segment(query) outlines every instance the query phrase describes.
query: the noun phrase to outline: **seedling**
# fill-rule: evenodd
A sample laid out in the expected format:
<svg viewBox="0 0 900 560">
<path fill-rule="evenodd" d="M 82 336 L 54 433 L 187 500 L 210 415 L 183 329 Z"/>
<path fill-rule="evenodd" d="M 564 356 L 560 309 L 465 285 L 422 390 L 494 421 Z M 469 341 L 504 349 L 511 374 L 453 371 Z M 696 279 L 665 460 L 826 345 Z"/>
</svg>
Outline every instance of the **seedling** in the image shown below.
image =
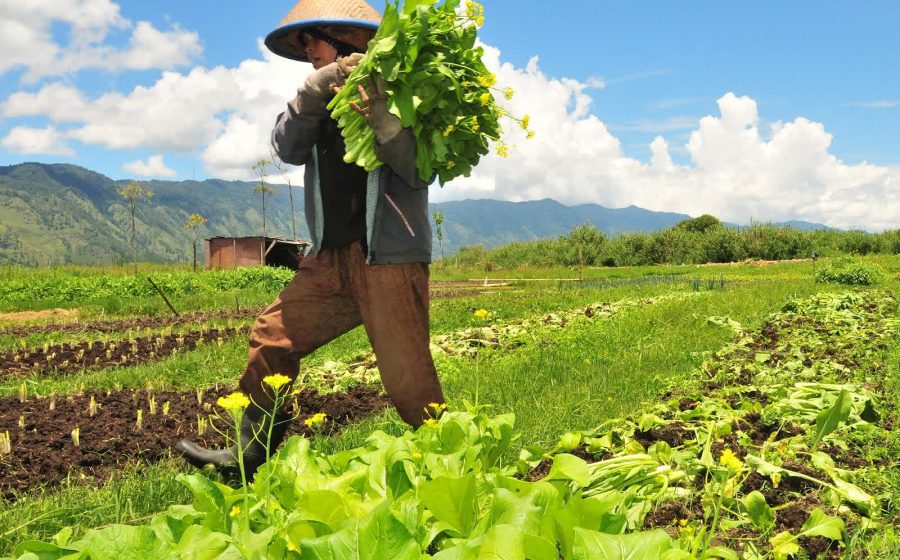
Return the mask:
<svg viewBox="0 0 900 560">
<path fill-rule="evenodd" d="M 148 403 L 149 412 L 152 416 L 156 414 L 156 401 L 155 396 L 151 395 L 149 398 L 149 405 Z"/>
<path fill-rule="evenodd" d="M 197 430 L 198 436 L 203 436 L 206 432 L 208 425 L 207 420 L 199 415 L 197 417 Z"/>
<path fill-rule="evenodd" d="M 142 431 L 143 427 L 143 413 L 142 409 L 138 409 L 136 415 L 136 430 L 138 431 Z"/>
<path fill-rule="evenodd" d="M 3 433 L 0 433 L 0 455 L 9 454 L 12 452 L 11 441 L 8 430 Z"/>
<path fill-rule="evenodd" d="M 20 384 L 19 389 L 19 399 L 21 403 L 24 403 L 27 399 L 27 387 L 25 383 L 24 382 Z"/>
<path fill-rule="evenodd" d="M 80 429 L 81 428 L 77 427 L 72 430 L 71 435 L 72 442 L 75 447 L 79 447 L 80 445 Z"/>
<path fill-rule="evenodd" d="M 89 408 L 89 416 L 93 418 L 96 414 L 98 409 L 98 405 L 97 404 L 94 396 L 93 395 L 90 397 Z"/>
<path fill-rule="evenodd" d="M 170 403 L 171 402 L 167 401 L 163 404 L 162 409 L 162 415 L 164 416 L 168 416 L 169 414 L 170 407 Z"/>
</svg>

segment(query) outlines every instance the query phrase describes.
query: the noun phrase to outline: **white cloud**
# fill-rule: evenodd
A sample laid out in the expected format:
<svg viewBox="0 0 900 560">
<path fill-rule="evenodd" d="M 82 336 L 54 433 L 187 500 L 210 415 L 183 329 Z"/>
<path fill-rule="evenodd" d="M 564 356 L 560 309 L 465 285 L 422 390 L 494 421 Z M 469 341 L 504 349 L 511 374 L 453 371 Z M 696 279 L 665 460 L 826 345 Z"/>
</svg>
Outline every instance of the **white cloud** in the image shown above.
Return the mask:
<svg viewBox="0 0 900 560">
<path fill-rule="evenodd" d="M 679 131 L 695 128 L 698 119 L 684 116 L 674 116 L 665 119 L 657 120 L 641 120 L 626 124 L 620 125 L 609 124 L 609 129 L 615 131 L 663 132 Z"/>
<path fill-rule="evenodd" d="M 613 207 L 635 205 L 654 210 L 683 212 L 694 216 L 709 212 L 727 221 L 746 223 L 753 219 L 767 221 L 801 219 L 841 227 L 859 227 L 874 231 L 900 226 L 900 169 L 866 164 L 848 165 L 829 152 L 832 138 L 823 125 L 801 117 L 789 122 L 779 122 L 761 132 L 757 103 L 749 97 L 727 93 L 718 100 L 718 113 L 694 121 L 684 149 L 691 162 L 687 165 L 674 165 L 670 152 L 682 150 L 659 135 L 650 145 L 650 163 L 644 163 L 623 153 L 619 141 L 602 121 L 590 114 L 590 99 L 583 94 L 588 84 L 545 76 L 534 59 L 523 69 L 501 62 L 498 51 L 487 47 L 485 61 L 497 75 L 499 87 L 513 86 L 517 93 L 508 106 L 514 115 L 530 114 L 535 138 L 526 141 L 510 122 L 510 156 L 506 160 L 492 154 L 484 158 L 470 178 L 461 178 L 431 192 L 434 201 L 482 197 L 519 201 L 550 197 L 567 204 L 597 203 Z M 681 129 L 691 123 L 679 122 L 676 128 Z"/>
<path fill-rule="evenodd" d="M 209 69 L 197 67 L 186 73 L 167 71 L 152 85 L 136 87 L 129 93 L 110 92 L 91 100 L 73 86 L 56 82 L 45 85 L 36 92 L 21 92 L 11 95 L 0 107 L 0 115 L 7 118 L 43 117 L 57 123 L 68 123 L 70 136 L 83 142 L 115 149 L 148 149 L 160 152 L 199 152 L 208 171 L 215 176 L 228 179 L 253 179 L 252 167 L 260 157 L 268 157 L 270 152 L 270 135 L 276 114 L 281 112 L 311 70 L 311 66 L 275 56 L 268 52 L 260 41 L 263 60 L 246 60 L 234 68 L 217 67 Z M 302 180 L 300 170 L 291 168 L 290 178 L 296 184 Z"/>
<path fill-rule="evenodd" d="M 873 109 L 891 109 L 900 107 L 900 101 L 894 100 L 876 100 L 872 101 L 849 102 L 842 105 L 849 106 Z"/>
<path fill-rule="evenodd" d="M 160 31 L 147 22 L 141 21 L 135 25 L 121 15 L 119 5 L 111 0 L 31 0 L 24 2 L 13 0 L 0 0 L 0 52 L 4 53 L 0 63 L 0 75 L 17 68 L 24 68 L 23 81 L 33 83 L 48 76 L 68 75 L 84 69 L 94 68 L 112 71 L 121 70 L 167 69 L 187 64 L 202 53 L 198 34 L 175 27 L 166 31 Z M 116 30 L 131 30 L 129 47 L 121 52 L 108 43 L 109 32 Z M 64 24 L 70 38 L 66 45 L 57 44 L 52 33 L 53 24 Z"/>
<path fill-rule="evenodd" d="M 177 175 L 176 171 L 166 166 L 162 155 L 159 154 L 148 157 L 147 161 L 137 160 L 123 164 L 122 168 L 127 171 L 141 177 L 173 177 Z"/>
<path fill-rule="evenodd" d="M 14 153 L 40 155 L 53 155 L 72 156 L 75 152 L 67 145 L 65 134 L 52 126 L 42 129 L 23 126 L 19 126 L 12 129 L 5 138 L 0 141 L 0 146 Z"/>
<path fill-rule="evenodd" d="M 900 227 L 900 170 L 867 164 L 847 165 L 829 152 L 832 138 L 823 125 L 801 117 L 767 127 L 760 124 L 759 108 L 753 98 L 726 93 L 718 101 L 718 111 L 701 119 L 672 121 L 648 130 L 682 130 L 690 134 L 658 136 L 649 146 L 649 164 L 626 154 L 611 128 L 591 113 L 592 98 L 587 93 L 596 83 L 545 75 L 536 56 L 523 69 L 502 61 L 499 50 L 485 46 L 485 63 L 498 75 L 498 87 L 512 86 L 517 94 L 505 104 L 514 115 L 529 114 L 536 137 L 528 141 L 516 122 L 507 123 L 510 157 L 506 160 L 492 154 L 484 158 L 471 177 L 458 179 L 442 188 L 432 187 L 432 201 L 477 197 L 519 201 L 550 197 L 567 204 L 596 203 L 611 207 L 640 206 L 654 210 L 677 211 L 695 215 L 710 213 L 729 221 L 804 219 L 840 227 L 861 227 L 872 230 Z M 87 143 L 118 149 L 148 149 L 156 153 L 180 152 L 198 154 L 210 175 L 227 179 L 254 180 L 253 165 L 269 152 L 269 137 L 274 121 L 312 67 L 271 55 L 260 42 L 261 59 L 246 60 L 236 67 L 195 68 L 186 73 L 167 71 L 154 83 L 125 93 L 108 93 L 92 99 L 67 84 L 51 82 L 35 92 L 12 94 L 0 108 L 6 118 L 44 117 L 54 125 L 65 123 L 66 131 L 26 129 L 3 141 L 5 146 L 53 146 L 65 136 Z M 302 168 L 288 167 L 292 182 L 300 185 Z M 670 154 L 683 152 L 687 165 L 675 165 Z M 270 180 L 279 180 L 278 173 L 272 169 Z M 648 77 L 659 73 L 646 73 L 628 78 Z"/>
</svg>

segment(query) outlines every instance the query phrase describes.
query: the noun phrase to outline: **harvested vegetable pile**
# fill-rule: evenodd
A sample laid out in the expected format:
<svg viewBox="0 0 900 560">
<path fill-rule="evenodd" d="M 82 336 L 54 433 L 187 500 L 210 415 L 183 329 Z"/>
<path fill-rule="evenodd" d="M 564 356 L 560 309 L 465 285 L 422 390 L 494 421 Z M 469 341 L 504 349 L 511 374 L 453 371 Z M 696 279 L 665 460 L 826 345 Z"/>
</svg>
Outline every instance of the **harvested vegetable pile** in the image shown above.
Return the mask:
<svg viewBox="0 0 900 560">
<path fill-rule="evenodd" d="M 429 181 L 437 174 L 441 184 L 461 175 L 468 175 L 482 156 L 488 153 L 490 141 L 499 141 L 501 132 L 500 117 L 509 115 L 495 102 L 496 77 L 482 63 L 483 48 L 475 46 L 477 29 L 483 22 L 483 8 L 478 4 L 467 0 L 464 11 L 458 10 L 461 0 L 447 0 L 438 6 L 431 0 L 406 0 L 401 8 L 398 0 L 396 4 L 388 2 L 382 23 L 367 52 L 342 89 L 328 105 L 341 128 L 347 147 L 345 161 L 372 170 L 382 165 L 375 154 L 374 133 L 359 113 L 352 109 L 350 102 L 360 103 L 359 85 L 368 86 L 370 76 L 381 74 L 385 80 L 390 112 L 400 118 L 403 126 L 412 129 L 417 142 L 417 166 L 421 179 Z M 501 143 L 497 148 L 498 154 L 505 155 L 507 147 Z M 518 122 L 527 130 L 527 116 Z M 512 97 L 512 89 L 502 92 L 508 97 Z"/>
</svg>

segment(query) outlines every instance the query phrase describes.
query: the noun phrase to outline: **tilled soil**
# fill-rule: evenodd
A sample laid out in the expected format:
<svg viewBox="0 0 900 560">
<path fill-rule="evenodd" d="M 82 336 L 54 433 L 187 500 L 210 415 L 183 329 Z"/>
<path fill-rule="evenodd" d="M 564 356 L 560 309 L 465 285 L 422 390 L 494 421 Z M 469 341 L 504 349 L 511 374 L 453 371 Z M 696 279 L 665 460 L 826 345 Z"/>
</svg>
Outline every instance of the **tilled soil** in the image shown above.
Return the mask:
<svg viewBox="0 0 900 560">
<path fill-rule="evenodd" d="M 160 315 L 102 320 L 77 321 L 22 325 L 0 325 L 0 335 L 25 337 L 29 335 L 50 332 L 69 334 L 89 333 L 100 334 L 122 333 L 129 330 L 152 329 L 197 324 L 212 320 L 238 320 L 255 318 L 264 310 L 266 306 L 250 306 L 234 309 L 220 309 L 182 312 L 177 317 L 170 315 Z M 501 286 L 494 284 L 484 286 L 481 281 L 432 281 L 430 285 L 430 297 L 434 299 L 442 299 L 475 295 L 491 291 Z M 75 315 L 78 311 L 58 309 L 47 316 L 64 318 L 70 315 Z M 35 311 L 19 314 L 6 314 L 4 318 L 15 321 L 17 316 L 21 314 L 21 320 L 32 319 Z"/>
<path fill-rule="evenodd" d="M 182 333 L 163 334 L 109 342 L 91 341 L 50 345 L 40 348 L 0 353 L 0 376 L 13 377 L 25 375 L 34 371 L 51 371 L 58 374 L 69 374 L 79 372 L 86 368 L 95 367 L 130 366 L 157 360 L 171 355 L 176 352 L 193 350 L 201 343 L 222 342 L 249 332 L 249 326 L 242 327 L 212 328 Z"/>
<path fill-rule="evenodd" d="M 96 413 L 90 416 L 91 398 L 90 394 L 52 399 L 30 399 L 23 403 L 15 398 L 0 398 L 0 434 L 9 433 L 11 453 L 0 455 L 0 496 L 15 502 L 19 493 L 38 487 L 56 486 L 70 477 L 85 478 L 101 482 L 126 462 L 138 460 L 153 462 L 167 455 L 179 439 L 188 438 L 204 446 L 220 447 L 225 444 L 224 437 L 211 427 L 198 436 L 198 419 L 207 419 L 221 409 L 215 404 L 217 399 L 232 391 L 224 388 L 205 391 L 199 400 L 196 392 L 156 392 L 152 394 L 155 404 L 155 414 L 150 413 L 150 394 L 145 391 L 124 391 L 93 395 L 96 405 Z M 324 412 L 328 417 L 322 429 L 324 433 L 334 433 L 348 424 L 387 406 L 390 402 L 377 386 L 356 386 L 346 393 L 319 394 L 314 390 L 302 390 L 288 408 L 298 412 L 288 434 L 312 435 L 302 420 L 315 413 Z M 79 431 L 79 446 L 74 444 L 72 433 L 76 427 Z M 137 425 L 137 410 L 142 412 L 141 427 Z M 223 429 L 224 422 L 216 420 Z M 167 414 L 163 414 L 167 402 Z"/>
<path fill-rule="evenodd" d="M 52 332 L 64 334 L 79 334 L 83 333 L 100 334 L 122 333 L 130 330 L 164 328 L 185 325 L 196 325 L 212 320 L 225 320 L 229 319 L 238 320 L 255 318 L 264 310 L 264 306 L 253 306 L 239 309 L 221 309 L 180 313 L 178 317 L 167 315 L 146 316 L 116 319 L 81 321 L 62 323 L 31 325 L 17 325 L 0 327 L 0 335 L 13 335 L 23 337 L 33 334 Z"/>
</svg>

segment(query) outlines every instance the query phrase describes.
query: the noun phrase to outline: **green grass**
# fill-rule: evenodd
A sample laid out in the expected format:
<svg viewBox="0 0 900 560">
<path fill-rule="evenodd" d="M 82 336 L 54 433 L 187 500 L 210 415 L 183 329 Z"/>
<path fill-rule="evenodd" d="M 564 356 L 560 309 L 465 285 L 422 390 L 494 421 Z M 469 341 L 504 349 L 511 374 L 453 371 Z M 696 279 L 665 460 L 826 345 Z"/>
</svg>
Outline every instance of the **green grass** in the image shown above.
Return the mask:
<svg viewBox="0 0 900 560">
<path fill-rule="evenodd" d="M 791 298 L 839 288 L 813 284 L 807 262 L 759 267 L 643 267 L 639 269 L 597 269 L 597 278 L 629 277 L 679 273 L 687 279 L 702 274 L 707 278 L 727 277 L 725 290 L 702 291 L 701 295 L 625 311 L 615 316 L 557 330 L 536 331 L 531 344 L 511 352 L 484 352 L 476 362 L 466 358 L 437 356 L 438 367 L 450 405 L 459 408 L 466 399 L 493 405 L 495 412 L 515 412 L 523 444 L 551 445 L 565 431 L 590 428 L 611 417 L 636 411 L 643 402 L 652 402 L 671 387 L 690 384 L 704 352 L 716 350 L 733 338 L 729 331 L 706 322 L 707 315 L 726 315 L 753 329 Z M 174 475 L 185 467 L 177 460 L 126 470 L 118 480 L 99 488 L 79 483 L 43 494 L 30 492 L 26 499 L 0 509 L 0 554 L 8 552 L 13 544 L 28 536 L 47 539 L 65 525 L 76 526 L 76 532 L 110 523 L 139 519 L 190 498 L 174 481 Z M 432 334 L 454 331 L 472 325 L 472 311 L 485 307 L 500 321 L 574 308 L 587 303 L 653 296 L 675 290 L 690 292 L 689 285 L 658 284 L 602 289 L 550 282 L 522 282 L 501 293 L 432 301 Z M 189 388 L 212 383 L 235 383 L 246 361 L 246 340 L 227 341 L 222 347 L 208 346 L 146 366 L 101 370 L 74 376 L 29 378 L 29 394 L 69 393 L 80 389 L 101 390 L 115 387 L 144 387 L 149 379 L 156 387 Z M 397 434 L 405 429 L 394 410 L 388 410 L 368 418 L 325 443 L 327 449 L 338 450 L 360 445 L 374 428 Z M 364 332 L 358 328 L 314 353 L 305 363 L 316 364 L 326 360 L 344 360 L 369 347 Z M 894 411 L 900 394 L 900 348 L 886 356 L 892 370 Z M 886 530 L 868 544 L 872 551 L 887 551 L 897 544 L 897 537 Z M 900 259 L 886 259 L 881 264 L 894 275 L 885 287 L 900 289 Z M 900 489 L 898 475 L 881 473 L 884 492 Z M 16 396 L 21 380 L 0 382 L 0 395 Z M 520 271 L 540 275 L 543 271 Z"/>
<path fill-rule="evenodd" d="M 175 480 L 175 475 L 180 472 L 188 472 L 188 467 L 179 459 L 170 459 L 149 465 L 128 465 L 117 477 L 98 487 L 95 483 L 73 479 L 64 486 L 45 492 L 30 492 L 26 498 L 9 507 L 0 507 L 0 556 L 10 554 L 17 543 L 30 539 L 49 539 L 66 526 L 73 526 L 79 531 L 115 523 L 143 523 L 153 514 L 163 510 L 173 503 L 188 503 L 191 498 L 188 490 Z"/>
<path fill-rule="evenodd" d="M 62 375 L 46 372 L 15 378 L 0 378 L 0 396 L 17 396 L 22 382 L 27 385 L 29 394 L 41 396 L 73 394 L 82 391 L 99 391 L 143 388 L 150 384 L 160 390 L 183 390 L 214 384 L 236 384 L 246 364 L 247 352 L 247 337 L 243 335 L 236 338 L 225 340 L 221 347 L 215 344 L 200 344 L 196 350 L 138 366 L 88 369 L 80 373 Z M 614 301 L 627 298 L 646 297 L 666 292 L 672 287 L 660 286 L 643 286 L 636 289 L 618 288 L 607 290 L 567 290 L 560 292 L 528 289 L 515 293 L 495 293 L 434 301 L 431 311 L 432 334 L 440 334 L 473 325 L 473 310 L 480 308 L 489 308 L 497 320 L 511 321 L 528 316 L 566 310 L 598 301 Z M 360 327 L 324 346 L 302 361 L 302 367 L 319 366 L 326 361 L 348 361 L 370 349 L 364 329 Z M 119 337 L 111 334 L 105 337 L 111 340 Z M 209 324 L 223 325 L 222 321 L 214 321 Z"/>
</svg>

